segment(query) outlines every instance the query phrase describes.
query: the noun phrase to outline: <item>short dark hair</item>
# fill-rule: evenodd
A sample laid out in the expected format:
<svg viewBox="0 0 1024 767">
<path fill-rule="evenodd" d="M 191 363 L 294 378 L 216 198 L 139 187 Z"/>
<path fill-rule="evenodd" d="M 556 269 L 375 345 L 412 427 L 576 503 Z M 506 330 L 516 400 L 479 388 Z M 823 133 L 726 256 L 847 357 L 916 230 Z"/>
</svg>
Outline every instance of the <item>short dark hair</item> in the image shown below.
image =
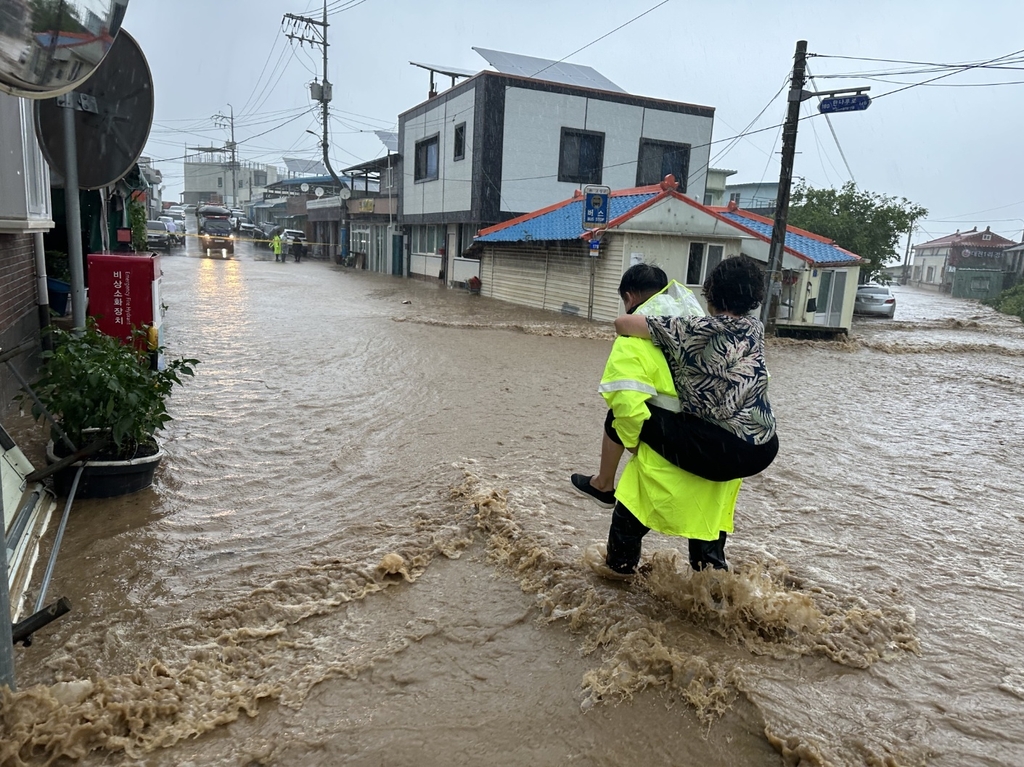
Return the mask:
<svg viewBox="0 0 1024 767">
<path fill-rule="evenodd" d="M 709 305 L 720 311 L 727 311 L 740 316 L 746 315 L 761 304 L 765 295 L 765 273 L 758 263 L 749 257 L 742 256 L 725 258 L 715 267 L 705 281 L 703 287 L 703 294 Z"/>
<path fill-rule="evenodd" d="M 668 278 L 665 272 L 659 267 L 644 263 L 632 265 L 623 275 L 619 287 L 619 296 L 624 299 L 627 291 L 642 296 L 648 294 L 652 295 L 661 291 L 668 285 Z"/>
</svg>

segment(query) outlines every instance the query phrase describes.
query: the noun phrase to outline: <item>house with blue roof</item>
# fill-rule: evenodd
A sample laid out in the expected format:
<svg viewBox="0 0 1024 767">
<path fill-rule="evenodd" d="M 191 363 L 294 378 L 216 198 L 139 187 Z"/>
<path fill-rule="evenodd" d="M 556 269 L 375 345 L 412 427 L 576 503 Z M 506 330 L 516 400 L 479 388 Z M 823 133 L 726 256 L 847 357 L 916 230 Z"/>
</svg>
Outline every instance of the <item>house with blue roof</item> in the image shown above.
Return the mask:
<svg viewBox="0 0 1024 767">
<path fill-rule="evenodd" d="M 583 316 L 593 320 L 610 321 L 623 311 L 617 288 L 623 272 L 637 262 L 653 263 L 664 269 L 669 277 L 689 286 L 697 295 L 708 274 L 725 258 L 744 254 L 767 265 L 773 221 L 733 206 L 710 208 L 679 192 L 674 177 L 668 176 L 661 184 L 614 191 L 610 199 L 609 224 L 602 230 L 586 230 L 583 225 L 583 198 L 582 194 L 480 231 L 474 242 L 481 252 L 481 294 L 523 305 Z M 783 256 L 782 289 L 777 325 L 781 331 L 813 330 L 828 334 L 849 332 L 861 259 L 828 239 L 795 227 L 789 227 Z"/>
</svg>

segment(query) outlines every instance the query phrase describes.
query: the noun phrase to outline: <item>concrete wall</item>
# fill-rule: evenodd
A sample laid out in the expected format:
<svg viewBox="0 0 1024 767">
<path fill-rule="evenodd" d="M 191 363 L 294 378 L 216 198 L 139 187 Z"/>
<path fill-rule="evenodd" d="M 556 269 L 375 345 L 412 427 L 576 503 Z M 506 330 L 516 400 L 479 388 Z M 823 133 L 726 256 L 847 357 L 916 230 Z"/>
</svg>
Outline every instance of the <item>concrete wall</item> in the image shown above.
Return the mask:
<svg viewBox="0 0 1024 767">
<path fill-rule="evenodd" d="M 464 92 L 439 100 L 436 106 L 405 122 L 401 151 L 403 158 L 402 169 L 403 215 L 417 215 L 471 210 L 474 157 L 473 152 L 473 137 L 476 91 L 471 88 Z M 415 182 L 416 143 L 435 135 L 439 138 L 438 179 L 429 181 Z M 454 159 L 454 128 L 465 122 L 465 157 L 459 161 Z"/>
<path fill-rule="evenodd" d="M 636 184 L 640 137 L 691 144 L 687 193 L 699 202 L 703 201 L 709 150 L 712 130 L 712 118 L 604 101 L 598 98 L 511 87 L 505 95 L 504 149 L 502 163 L 501 208 L 503 212 L 528 212 L 571 197 L 579 184 L 558 181 L 561 128 L 574 128 L 605 133 L 602 184 L 615 189 L 633 188 Z"/>
</svg>

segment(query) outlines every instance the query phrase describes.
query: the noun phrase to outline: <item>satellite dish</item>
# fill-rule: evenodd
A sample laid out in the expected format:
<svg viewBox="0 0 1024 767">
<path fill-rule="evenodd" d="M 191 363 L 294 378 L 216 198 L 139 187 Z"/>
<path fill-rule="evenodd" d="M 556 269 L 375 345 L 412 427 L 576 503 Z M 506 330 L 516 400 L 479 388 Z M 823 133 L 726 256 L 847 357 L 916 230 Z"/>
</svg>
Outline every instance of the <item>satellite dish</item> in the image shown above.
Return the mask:
<svg viewBox="0 0 1024 767">
<path fill-rule="evenodd" d="M 309 191 L 310 187 L 308 183 L 302 183 L 300 186 L 300 190 L 304 193 L 306 193 Z"/>
<path fill-rule="evenodd" d="M 339 192 L 340 199 L 345 200 L 349 199 L 351 196 L 351 190 L 347 187 L 342 187 Z"/>
<path fill-rule="evenodd" d="M 122 29 L 102 64 L 91 78 L 73 94 L 56 99 L 40 100 L 35 103 L 36 134 L 43 154 L 52 169 L 63 176 L 67 175 L 64 142 L 62 103 L 74 103 L 79 185 L 81 189 L 97 189 L 114 183 L 122 178 L 135 166 L 146 144 L 152 123 L 154 107 L 153 81 L 147 61 L 137 42 Z"/>
<path fill-rule="evenodd" d="M 315 188 L 314 193 L 317 198 L 321 198 L 325 193 L 325 191 L 321 186 L 320 188 L 319 186 Z"/>
<path fill-rule="evenodd" d="M 68 92 L 80 86 L 96 71 L 112 47 L 119 33 L 129 0 L 51 0 L 28 2 L 21 0 L 0 0 L 0 90 L 18 96 L 30 98 L 51 98 Z"/>
</svg>

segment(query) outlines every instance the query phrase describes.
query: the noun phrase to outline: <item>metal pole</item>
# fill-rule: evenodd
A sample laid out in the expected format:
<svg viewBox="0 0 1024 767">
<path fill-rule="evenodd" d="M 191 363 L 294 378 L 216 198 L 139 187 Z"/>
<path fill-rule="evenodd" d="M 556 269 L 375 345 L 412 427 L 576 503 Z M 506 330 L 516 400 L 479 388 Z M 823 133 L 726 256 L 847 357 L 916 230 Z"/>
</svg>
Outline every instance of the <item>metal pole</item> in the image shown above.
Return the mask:
<svg viewBox="0 0 1024 767">
<path fill-rule="evenodd" d="M 232 176 L 232 193 L 233 207 L 237 209 L 238 205 L 237 176 L 237 161 L 235 137 L 235 128 L 233 112 L 233 106 L 229 103 L 230 113 L 231 136 Z"/>
<path fill-rule="evenodd" d="M 797 42 L 794 60 L 793 74 L 788 98 L 789 104 L 787 117 L 783 130 L 783 142 L 778 197 L 769 255 L 766 296 L 762 306 L 761 317 L 767 332 L 774 332 L 778 311 L 778 304 L 781 291 L 781 269 L 783 258 L 798 125 L 800 117 L 800 106 L 805 97 L 804 92 L 807 42 L 802 40 Z"/>
<path fill-rule="evenodd" d="M 73 503 L 85 465 L 85 461 L 77 470 L 66 503 L 64 511 L 42 581 L 35 606 L 35 612 L 39 612 L 45 604 L 45 599 L 53 573 Z"/>
<path fill-rule="evenodd" d="M 48 299 L 48 290 L 47 273 L 45 259 L 45 247 L 43 235 L 40 231 L 34 234 L 35 260 L 37 279 L 37 294 L 38 314 L 40 326 L 42 347 L 47 351 L 52 350 L 52 338 L 50 333 L 46 332 L 50 325 L 50 309 Z"/>
<path fill-rule="evenodd" d="M 322 103 L 323 137 L 322 143 L 324 164 L 340 192 L 343 184 L 332 168 L 329 157 L 329 102 L 330 84 L 328 78 L 328 46 L 327 0 L 324 0 L 323 6 L 322 23 L 323 40 L 322 44 L 323 56 L 323 80 Z M 341 203 L 340 251 L 343 258 L 348 255 L 348 249 L 349 234 L 347 201 L 342 198 Z"/>
<path fill-rule="evenodd" d="M 63 111 L 66 173 L 64 182 L 69 263 L 71 276 L 72 316 L 74 330 L 84 330 L 86 318 L 85 303 L 84 260 L 82 247 L 81 224 L 81 212 L 79 195 L 78 166 L 74 100 L 74 94 L 68 94 Z"/>
<path fill-rule="evenodd" d="M 6 517 L 4 512 L 2 479 L 0 475 L 0 567 L 2 567 L 2 582 L 0 582 L 0 685 L 6 685 L 12 692 L 16 690 L 13 639 L 12 615 L 10 602 L 6 534 Z"/>
</svg>

